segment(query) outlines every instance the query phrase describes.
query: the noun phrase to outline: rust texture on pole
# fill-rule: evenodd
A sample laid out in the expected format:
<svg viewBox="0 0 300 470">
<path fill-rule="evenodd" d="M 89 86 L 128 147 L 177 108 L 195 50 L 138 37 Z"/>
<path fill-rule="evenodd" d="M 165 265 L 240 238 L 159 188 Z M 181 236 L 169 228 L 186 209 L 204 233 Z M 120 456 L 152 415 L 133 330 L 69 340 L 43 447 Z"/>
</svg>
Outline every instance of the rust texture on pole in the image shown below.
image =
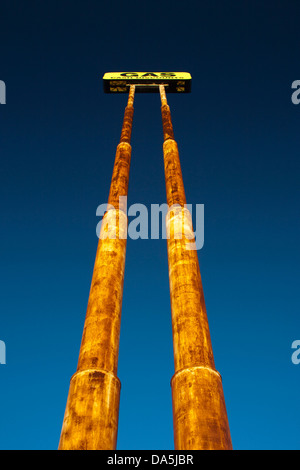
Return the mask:
<svg viewBox="0 0 300 470">
<path fill-rule="evenodd" d="M 135 88 L 133 84 L 129 89 L 128 102 L 125 111 L 120 141 L 117 147 L 108 201 L 108 209 L 102 220 L 84 327 L 76 373 L 71 378 L 69 391 L 59 445 L 60 450 L 112 450 L 116 448 L 120 392 L 120 383 L 117 374 L 121 315 L 127 235 L 127 216 L 124 207 L 119 207 L 119 197 L 127 196 L 128 188 L 131 153 L 130 141 L 133 115 L 133 105 Z"/>
<path fill-rule="evenodd" d="M 224 397 L 221 377 L 215 367 L 197 253 L 196 249 L 190 249 L 194 236 L 191 214 L 185 207 L 186 199 L 177 144 L 174 139 L 170 110 L 167 101 L 164 86 L 160 85 L 161 106 L 164 138 L 163 148 L 167 201 L 169 208 L 166 220 L 169 275 L 172 321 L 175 374 L 171 379 L 173 410 L 174 440 L 176 450 L 213 450 L 232 449 L 230 433 Z"/>
</svg>

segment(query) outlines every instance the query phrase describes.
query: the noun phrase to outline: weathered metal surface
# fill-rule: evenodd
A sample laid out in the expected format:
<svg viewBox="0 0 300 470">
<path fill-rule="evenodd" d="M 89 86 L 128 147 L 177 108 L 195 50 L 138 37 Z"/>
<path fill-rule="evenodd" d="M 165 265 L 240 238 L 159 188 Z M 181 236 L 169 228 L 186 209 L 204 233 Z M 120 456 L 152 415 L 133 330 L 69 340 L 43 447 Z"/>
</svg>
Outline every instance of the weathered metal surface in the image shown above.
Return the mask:
<svg viewBox="0 0 300 470">
<path fill-rule="evenodd" d="M 221 377 L 219 373 L 212 369 L 200 366 L 195 366 L 178 371 L 172 378 L 172 389 L 173 405 L 175 449 L 184 450 L 231 450 L 232 446 L 225 404 Z"/>
<path fill-rule="evenodd" d="M 116 448 L 118 422 L 120 387 L 120 381 L 116 376 L 103 370 L 88 370 L 80 371 L 73 375 L 71 381 L 61 437 L 59 446 L 59 450 L 110 450 Z"/>
<path fill-rule="evenodd" d="M 131 86 L 129 90 L 128 101 L 128 103 L 125 109 L 125 110 L 122 129 L 121 135 L 120 142 L 125 142 L 130 143 L 131 137 L 132 124 L 134 108 L 133 108 L 135 89 L 135 87 Z"/>
<path fill-rule="evenodd" d="M 178 149 L 174 137 L 170 113 L 163 87 L 160 85 L 164 139 L 163 149 L 167 200 L 169 208 L 166 221 L 170 292 L 171 304 L 175 373 L 171 381 L 173 406 L 173 417 L 175 450 L 231 449 L 232 447 L 221 379 L 220 375 L 215 368 L 198 259 L 197 251 L 189 249 L 194 238 L 191 215 L 187 209 L 183 207 L 186 202 Z"/>
<path fill-rule="evenodd" d="M 170 139 L 174 140 L 174 135 L 173 128 L 170 116 L 170 109 L 168 105 L 166 97 L 165 88 L 163 85 L 159 85 L 159 89 L 160 93 L 162 106 L 161 107 L 162 119 L 163 127 L 164 139 L 165 143 L 168 139 Z"/>
<path fill-rule="evenodd" d="M 134 86 L 131 86 L 127 106 L 125 111 L 120 143 L 117 148 L 108 203 L 112 205 L 103 217 L 91 285 L 77 369 L 71 380 L 59 445 L 59 449 L 64 450 L 72 449 L 107 450 L 115 449 L 117 436 L 120 387 L 120 382 L 116 375 L 117 371 L 123 288 L 126 250 L 127 216 L 119 206 L 119 196 L 126 196 L 128 191 L 129 172 L 131 155 L 130 141 L 133 112 Z"/>
</svg>

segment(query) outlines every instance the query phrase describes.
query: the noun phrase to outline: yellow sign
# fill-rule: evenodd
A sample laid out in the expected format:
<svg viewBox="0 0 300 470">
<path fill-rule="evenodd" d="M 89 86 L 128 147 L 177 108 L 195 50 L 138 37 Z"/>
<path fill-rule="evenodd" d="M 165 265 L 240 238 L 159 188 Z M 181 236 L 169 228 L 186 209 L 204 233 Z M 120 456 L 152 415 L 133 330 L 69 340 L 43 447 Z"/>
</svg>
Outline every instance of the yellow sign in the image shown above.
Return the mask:
<svg viewBox="0 0 300 470">
<path fill-rule="evenodd" d="M 105 73 L 103 77 L 104 80 L 145 80 L 161 80 L 165 79 L 170 80 L 191 80 L 191 76 L 190 73 L 182 72 L 114 72 L 110 73 Z"/>
<path fill-rule="evenodd" d="M 136 92 L 144 92 L 157 93 L 159 84 L 164 84 L 168 93 L 189 93 L 191 90 L 191 77 L 190 73 L 184 72 L 110 72 L 104 74 L 103 79 L 104 91 L 107 93 L 124 93 L 128 92 L 130 84 L 136 84 Z"/>
</svg>

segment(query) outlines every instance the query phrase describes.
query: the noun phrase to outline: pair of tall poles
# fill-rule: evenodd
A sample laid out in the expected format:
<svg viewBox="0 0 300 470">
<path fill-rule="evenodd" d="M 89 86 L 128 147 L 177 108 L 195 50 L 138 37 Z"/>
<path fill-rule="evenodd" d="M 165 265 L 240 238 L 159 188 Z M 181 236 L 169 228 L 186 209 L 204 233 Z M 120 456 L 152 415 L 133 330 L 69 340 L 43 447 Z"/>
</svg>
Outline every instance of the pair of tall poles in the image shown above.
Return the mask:
<svg viewBox="0 0 300 470">
<path fill-rule="evenodd" d="M 159 84 L 164 139 L 163 148 L 167 202 L 169 209 L 166 220 L 168 236 L 167 241 L 175 371 L 171 381 L 173 410 L 174 441 L 176 450 L 223 450 L 232 448 L 221 377 L 215 367 L 198 260 L 197 251 L 189 249 L 193 233 L 191 215 L 185 207 L 186 199 L 177 144 L 174 137 L 170 111 L 167 101 L 164 84 Z M 117 438 L 120 391 L 121 386 L 117 373 L 122 301 L 126 251 L 127 221 L 126 209 L 120 205 L 120 196 L 127 196 L 131 155 L 131 135 L 136 85 L 129 85 L 128 101 L 125 111 L 120 141 L 117 148 L 108 201 L 108 210 L 103 217 L 92 279 L 77 369 L 71 380 L 59 445 L 60 450 L 84 449 L 91 450 L 112 450 L 116 448 Z M 176 236 L 176 229 L 184 224 L 184 234 L 180 237 Z"/>
</svg>

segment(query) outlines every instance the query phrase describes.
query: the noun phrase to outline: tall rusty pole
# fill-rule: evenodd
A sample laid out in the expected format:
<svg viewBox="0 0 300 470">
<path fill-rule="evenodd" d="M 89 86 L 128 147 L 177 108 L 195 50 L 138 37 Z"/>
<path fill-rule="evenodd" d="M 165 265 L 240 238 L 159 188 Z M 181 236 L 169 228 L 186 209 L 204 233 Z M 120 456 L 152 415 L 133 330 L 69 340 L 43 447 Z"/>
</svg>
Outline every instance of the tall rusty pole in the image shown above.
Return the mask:
<svg viewBox="0 0 300 470">
<path fill-rule="evenodd" d="M 219 450 L 232 449 L 230 433 L 225 404 L 221 377 L 215 368 L 198 259 L 196 249 L 190 249 L 193 232 L 191 215 L 185 207 L 186 201 L 178 149 L 174 136 L 171 118 L 170 109 L 167 103 L 164 85 L 159 85 L 160 90 L 164 140 L 163 148 L 167 201 L 169 208 L 167 216 L 167 240 L 169 275 L 172 321 L 175 373 L 171 381 L 173 408 L 174 439 L 176 450 Z"/>
<path fill-rule="evenodd" d="M 130 143 L 133 115 L 133 106 L 135 90 L 135 86 L 131 84 L 129 92 L 128 101 L 124 116 L 120 142 L 117 148 L 108 202 L 108 209 L 103 218 L 96 256 L 78 362 L 77 371 L 71 378 L 69 391 L 59 445 L 60 450 L 112 450 L 116 448 L 120 391 L 120 383 L 117 374 L 120 329 L 127 233 L 127 221 L 126 208 L 119 204 L 119 197 L 127 196 L 131 153 L 131 147 Z"/>
</svg>

